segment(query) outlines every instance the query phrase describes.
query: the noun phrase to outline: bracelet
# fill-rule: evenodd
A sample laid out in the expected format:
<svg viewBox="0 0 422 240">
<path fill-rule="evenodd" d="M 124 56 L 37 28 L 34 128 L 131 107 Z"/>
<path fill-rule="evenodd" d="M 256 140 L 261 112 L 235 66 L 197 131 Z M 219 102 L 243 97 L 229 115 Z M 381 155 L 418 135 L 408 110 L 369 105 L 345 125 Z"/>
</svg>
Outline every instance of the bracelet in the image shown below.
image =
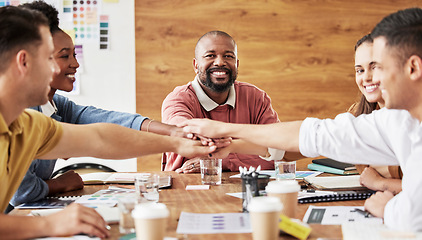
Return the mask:
<svg viewBox="0 0 422 240">
<path fill-rule="evenodd" d="M 148 123 L 148 124 L 146 128 L 146 132 L 150 132 L 149 131 L 150 124 L 155 120 L 150 120 Z"/>
</svg>

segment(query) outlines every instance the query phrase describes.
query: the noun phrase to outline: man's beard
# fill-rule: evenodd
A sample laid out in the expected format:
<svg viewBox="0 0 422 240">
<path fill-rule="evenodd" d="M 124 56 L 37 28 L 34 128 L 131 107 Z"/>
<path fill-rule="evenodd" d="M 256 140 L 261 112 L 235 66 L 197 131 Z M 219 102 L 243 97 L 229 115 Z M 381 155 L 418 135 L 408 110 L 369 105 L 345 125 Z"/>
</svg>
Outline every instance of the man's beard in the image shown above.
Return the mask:
<svg viewBox="0 0 422 240">
<path fill-rule="evenodd" d="M 211 81 L 211 72 L 217 71 L 221 68 L 211 68 L 206 70 L 205 75 L 201 71 L 199 74 L 199 79 L 203 85 L 204 85 L 215 92 L 220 93 L 227 91 L 228 91 L 235 81 L 237 77 L 237 72 L 233 74 L 233 72 L 229 69 L 224 68 L 223 71 L 227 72 L 229 79 L 226 83 L 221 84 L 217 84 Z"/>
</svg>

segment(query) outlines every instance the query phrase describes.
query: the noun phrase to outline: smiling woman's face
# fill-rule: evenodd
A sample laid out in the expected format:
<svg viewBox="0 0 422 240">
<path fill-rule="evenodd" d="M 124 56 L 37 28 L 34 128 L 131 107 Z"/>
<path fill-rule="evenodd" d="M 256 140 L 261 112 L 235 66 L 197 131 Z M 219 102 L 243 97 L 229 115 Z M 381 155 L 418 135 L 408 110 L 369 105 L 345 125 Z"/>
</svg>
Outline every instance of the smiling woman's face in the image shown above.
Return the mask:
<svg viewBox="0 0 422 240">
<path fill-rule="evenodd" d="M 60 69 L 59 73 L 53 77 L 53 80 L 50 85 L 53 91 L 60 90 L 70 92 L 73 88 L 73 84 L 75 80 L 75 74 L 79 65 L 79 64 L 75 57 L 75 48 L 71 38 L 68 34 L 62 31 L 59 31 L 53 34 L 54 50 L 54 57 Z"/>
<path fill-rule="evenodd" d="M 379 84 L 375 84 L 372 79 L 372 70 L 373 64 L 372 53 L 373 43 L 365 42 L 356 49 L 355 58 L 355 63 L 356 83 L 360 90 L 367 100 L 369 102 L 375 102 L 382 103 L 384 102 L 381 95 L 381 91 L 379 88 Z"/>
</svg>

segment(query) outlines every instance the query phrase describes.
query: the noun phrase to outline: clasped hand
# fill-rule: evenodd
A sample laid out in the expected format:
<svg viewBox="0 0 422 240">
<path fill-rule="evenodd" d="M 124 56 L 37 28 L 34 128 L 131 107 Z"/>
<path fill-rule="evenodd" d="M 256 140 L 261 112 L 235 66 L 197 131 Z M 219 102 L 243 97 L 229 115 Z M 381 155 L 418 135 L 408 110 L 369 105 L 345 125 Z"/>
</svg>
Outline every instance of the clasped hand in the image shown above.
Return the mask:
<svg viewBox="0 0 422 240">
<path fill-rule="evenodd" d="M 211 155 L 210 153 L 210 157 L 223 158 L 227 157 L 230 152 L 229 151 L 227 147 L 231 144 L 232 140 L 231 138 L 210 138 L 197 134 L 191 133 L 187 133 L 187 138 L 188 138 L 201 141 L 202 145 L 207 146 L 212 146 L 214 145 L 218 148 Z M 199 157 L 195 158 L 193 158 L 186 161 L 185 161 L 181 167 L 175 170 L 178 173 L 195 173 L 200 172 L 200 164 Z"/>
</svg>

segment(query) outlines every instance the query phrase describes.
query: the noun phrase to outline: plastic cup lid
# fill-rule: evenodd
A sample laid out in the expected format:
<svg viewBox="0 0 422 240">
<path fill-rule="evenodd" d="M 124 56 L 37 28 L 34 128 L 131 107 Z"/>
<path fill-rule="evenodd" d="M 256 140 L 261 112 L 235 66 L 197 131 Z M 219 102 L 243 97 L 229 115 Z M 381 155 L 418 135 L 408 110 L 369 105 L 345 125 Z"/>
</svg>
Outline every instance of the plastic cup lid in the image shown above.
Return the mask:
<svg viewBox="0 0 422 240">
<path fill-rule="evenodd" d="M 281 181 L 272 181 L 268 183 L 265 189 L 267 193 L 288 193 L 297 192 L 300 190 L 300 186 L 297 181 L 293 180 L 283 180 Z"/>
<path fill-rule="evenodd" d="M 248 211 L 251 212 L 271 212 L 280 211 L 283 209 L 283 205 L 280 201 L 279 198 L 273 197 L 269 197 L 266 196 L 262 197 L 253 197 L 248 205 Z"/>
<path fill-rule="evenodd" d="M 142 219 L 150 219 L 163 218 L 167 218 L 169 215 L 169 211 L 164 203 L 143 203 L 141 204 L 137 204 L 132 212 L 132 216 L 133 218 Z"/>
</svg>

